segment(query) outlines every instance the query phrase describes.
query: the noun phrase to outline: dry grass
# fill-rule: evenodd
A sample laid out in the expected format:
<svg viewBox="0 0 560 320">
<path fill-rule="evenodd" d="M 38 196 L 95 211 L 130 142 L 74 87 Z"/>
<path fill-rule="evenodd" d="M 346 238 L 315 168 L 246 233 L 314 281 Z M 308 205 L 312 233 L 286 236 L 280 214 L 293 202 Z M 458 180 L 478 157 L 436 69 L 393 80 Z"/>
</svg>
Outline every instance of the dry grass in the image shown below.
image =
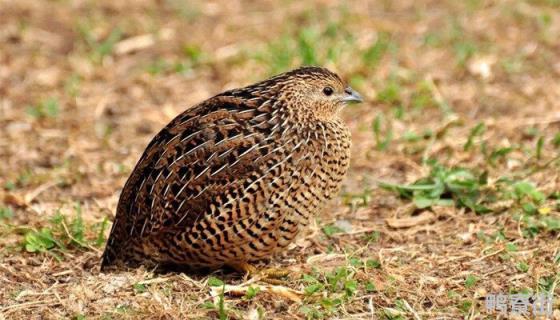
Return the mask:
<svg viewBox="0 0 560 320">
<path fill-rule="evenodd" d="M 275 1 L 57 1 L 9 0 L 0 2 L 0 242 L 0 319 L 230 318 L 235 319 L 309 318 L 472 319 L 499 317 L 485 310 L 484 297 L 490 293 L 549 292 L 556 294 L 554 319 L 560 319 L 558 298 L 560 278 L 560 160 L 560 4 L 557 0 L 507 1 L 351 1 Z M 149 139 L 182 109 L 225 89 L 240 86 L 304 63 L 322 64 L 343 74 L 367 99 L 366 103 L 348 108 L 344 115 L 354 135 L 352 166 L 339 202 L 320 214 L 309 232 L 269 265 L 291 271 L 271 284 L 258 278 L 220 272 L 208 275 L 154 274 L 147 269 L 113 274 L 99 274 L 99 260 L 110 224 L 102 221 L 113 217 L 120 189 Z M 445 169 L 460 166 L 477 175 L 487 171 L 488 183 L 473 183 L 475 197 L 492 212 L 479 215 L 461 205 L 454 191 L 441 194 L 448 206 L 432 205 L 419 210 L 419 196 L 412 201 L 379 187 L 379 182 L 410 183 L 430 175 L 430 159 L 435 159 Z M 530 181 L 537 189 L 525 190 L 521 181 Z M 220 294 L 221 288 L 216 277 L 226 282 L 226 294 Z"/>
</svg>

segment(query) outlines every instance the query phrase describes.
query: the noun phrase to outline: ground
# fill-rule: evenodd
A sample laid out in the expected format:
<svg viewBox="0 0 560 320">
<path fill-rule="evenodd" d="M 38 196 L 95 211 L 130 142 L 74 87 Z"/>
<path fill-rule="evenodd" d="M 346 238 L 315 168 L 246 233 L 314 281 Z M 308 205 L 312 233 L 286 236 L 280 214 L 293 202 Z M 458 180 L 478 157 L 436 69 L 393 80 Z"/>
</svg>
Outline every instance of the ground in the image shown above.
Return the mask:
<svg viewBox="0 0 560 320">
<path fill-rule="evenodd" d="M 4 0 L 0 6 L 0 319 L 205 319 L 347 318 L 360 319 L 455 319 L 534 318 L 532 305 L 551 307 L 548 317 L 560 320 L 560 4 L 559 0 L 379 1 L 177 1 Z M 157 274 L 144 269 L 104 274 L 99 272 L 100 257 L 111 225 L 120 191 L 139 156 L 153 135 L 177 114 L 192 105 L 226 89 L 246 85 L 303 64 L 323 65 L 339 73 L 365 97 L 365 104 L 349 106 L 342 114 L 353 135 L 351 168 L 339 198 L 316 216 L 310 229 L 284 253 L 256 267 L 288 271 L 266 276 L 217 271 L 210 275 L 177 273 Z M 500 297 L 511 299 L 515 293 L 525 297 L 526 313 L 507 300 L 503 313 Z M 552 303 L 539 305 L 533 299 L 553 295 Z"/>
</svg>

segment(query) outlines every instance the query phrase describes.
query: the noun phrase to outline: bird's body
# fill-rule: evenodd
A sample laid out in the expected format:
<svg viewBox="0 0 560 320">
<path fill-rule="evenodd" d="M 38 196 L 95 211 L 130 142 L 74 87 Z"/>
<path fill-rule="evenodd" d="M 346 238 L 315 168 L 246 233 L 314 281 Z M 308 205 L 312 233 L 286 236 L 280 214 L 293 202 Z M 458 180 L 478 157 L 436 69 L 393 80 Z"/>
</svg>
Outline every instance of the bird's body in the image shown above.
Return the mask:
<svg viewBox="0 0 560 320">
<path fill-rule="evenodd" d="M 179 115 L 157 134 L 148 146 L 129 178 L 121 194 L 113 227 L 103 258 L 102 269 L 115 265 L 136 266 L 140 264 L 191 268 L 231 266 L 236 268 L 270 256 L 276 251 L 287 246 L 323 205 L 337 193 L 349 164 L 350 134 L 338 115 L 342 102 L 324 103 L 328 91 L 344 91 L 346 96 L 350 95 L 349 89 L 345 89 L 340 78 L 326 69 L 309 67 L 295 70 L 245 88 L 228 91 L 209 99 Z M 306 94 L 317 94 L 310 102 Z"/>
</svg>

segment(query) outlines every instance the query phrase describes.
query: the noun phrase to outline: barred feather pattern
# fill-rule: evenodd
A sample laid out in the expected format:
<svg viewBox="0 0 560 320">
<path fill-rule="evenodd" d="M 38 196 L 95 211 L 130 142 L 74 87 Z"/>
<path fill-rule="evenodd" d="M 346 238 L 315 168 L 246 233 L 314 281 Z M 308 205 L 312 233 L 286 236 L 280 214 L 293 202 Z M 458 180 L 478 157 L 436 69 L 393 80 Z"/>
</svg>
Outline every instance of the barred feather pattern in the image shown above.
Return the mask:
<svg viewBox="0 0 560 320">
<path fill-rule="evenodd" d="M 323 69 L 315 68 L 294 76 L 288 73 L 252 86 L 220 94 L 180 114 L 155 136 L 146 149 L 126 183 L 120 198 L 113 226 L 103 258 L 102 269 L 120 265 L 136 266 L 140 265 L 177 266 L 189 268 L 218 267 L 260 260 L 289 245 L 313 215 L 320 211 L 328 200 L 338 193 L 343 178 L 349 166 L 350 133 L 336 114 L 325 115 L 306 110 L 296 101 L 303 101 L 290 87 L 302 86 L 314 79 L 343 85 L 339 77 Z"/>
</svg>

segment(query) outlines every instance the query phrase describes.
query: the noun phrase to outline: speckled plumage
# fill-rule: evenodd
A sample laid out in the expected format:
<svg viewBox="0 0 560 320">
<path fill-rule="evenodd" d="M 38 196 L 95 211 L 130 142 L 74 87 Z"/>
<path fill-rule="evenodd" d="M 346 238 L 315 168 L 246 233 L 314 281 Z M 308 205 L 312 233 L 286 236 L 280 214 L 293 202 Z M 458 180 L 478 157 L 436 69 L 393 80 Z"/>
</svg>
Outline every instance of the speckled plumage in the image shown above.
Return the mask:
<svg viewBox="0 0 560 320">
<path fill-rule="evenodd" d="M 225 92 L 211 98 L 180 114 L 155 136 L 136 165 L 121 194 L 114 223 L 103 258 L 102 269 L 125 265 L 134 267 L 140 265 L 197 268 L 205 267 L 216 268 L 226 265 L 235 267 L 269 257 L 276 251 L 287 246 L 308 223 L 310 217 L 318 213 L 324 204 L 338 192 L 349 163 L 350 134 L 339 117 L 340 110 L 346 102 L 359 100 L 359 95 L 347 88 L 338 76 L 324 68 L 303 67 L 250 86 Z"/>
</svg>

